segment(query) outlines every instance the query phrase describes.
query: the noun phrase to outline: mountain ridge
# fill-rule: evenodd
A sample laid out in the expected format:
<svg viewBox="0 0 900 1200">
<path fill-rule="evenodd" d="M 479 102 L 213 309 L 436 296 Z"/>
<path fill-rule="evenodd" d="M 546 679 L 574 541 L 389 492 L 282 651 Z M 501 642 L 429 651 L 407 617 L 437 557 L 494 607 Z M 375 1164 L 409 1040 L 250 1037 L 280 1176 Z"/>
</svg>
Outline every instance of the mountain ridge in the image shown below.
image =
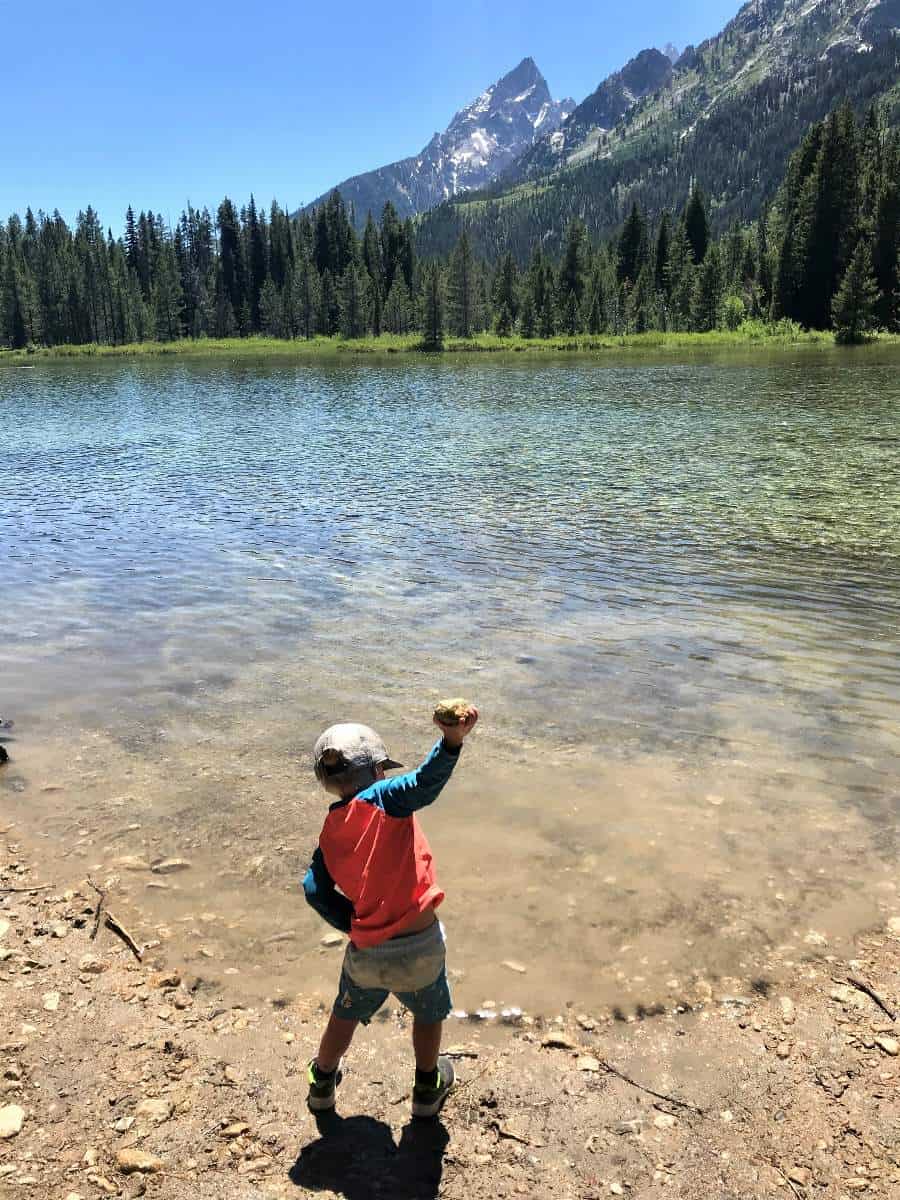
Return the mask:
<svg viewBox="0 0 900 1200">
<path fill-rule="evenodd" d="M 300 210 L 309 212 L 320 206 L 335 189 L 353 209 L 355 223 L 361 227 L 369 210 L 378 215 L 386 201 L 391 201 L 401 218 L 416 215 L 464 191 L 480 188 L 489 183 L 514 162 L 535 140 L 556 129 L 575 107 L 574 99 L 553 100 L 545 79 L 530 55 L 461 109 L 457 111 L 443 132 L 436 132 L 420 153 L 343 180 Z"/>
</svg>

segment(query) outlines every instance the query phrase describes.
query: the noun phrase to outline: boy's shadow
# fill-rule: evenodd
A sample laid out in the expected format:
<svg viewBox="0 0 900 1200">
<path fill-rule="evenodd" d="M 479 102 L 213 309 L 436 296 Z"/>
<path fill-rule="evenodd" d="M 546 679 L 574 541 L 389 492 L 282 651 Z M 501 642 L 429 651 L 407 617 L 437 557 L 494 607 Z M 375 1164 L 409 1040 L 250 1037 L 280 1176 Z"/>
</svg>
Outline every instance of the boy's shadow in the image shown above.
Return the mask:
<svg viewBox="0 0 900 1200">
<path fill-rule="evenodd" d="M 331 1112 L 315 1115 L 319 1138 L 303 1147 L 289 1173 L 292 1183 L 312 1191 L 332 1191 L 350 1200 L 374 1200 L 380 1196 L 388 1200 L 436 1200 L 439 1194 L 444 1153 L 450 1137 L 440 1120 L 412 1121 L 403 1128 L 399 1145 L 395 1144 L 391 1129 L 387 1124 L 368 1116 L 341 1117 Z"/>
</svg>

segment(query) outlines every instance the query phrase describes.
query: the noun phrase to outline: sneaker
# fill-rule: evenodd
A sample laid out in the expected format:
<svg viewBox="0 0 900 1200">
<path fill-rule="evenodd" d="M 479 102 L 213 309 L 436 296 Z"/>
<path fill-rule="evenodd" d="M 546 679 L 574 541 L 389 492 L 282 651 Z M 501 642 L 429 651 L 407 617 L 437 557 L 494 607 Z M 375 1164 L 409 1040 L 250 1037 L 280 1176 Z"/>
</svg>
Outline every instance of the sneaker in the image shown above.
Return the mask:
<svg viewBox="0 0 900 1200">
<path fill-rule="evenodd" d="M 307 1102 L 309 1109 L 313 1111 L 323 1111 L 335 1108 L 336 1096 L 336 1087 L 340 1084 L 342 1077 L 339 1064 L 333 1075 L 325 1079 L 319 1079 L 314 1058 L 308 1063 L 307 1074 L 309 1088 Z"/>
<path fill-rule="evenodd" d="M 437 1068 L 438 1076 L 436 1085 L 432 1087 L 415 1084 L 412 1095 L 412 1116 L 417 1117 L 431 1117 L 437 1115 L 455 1082 L 455 1074 L 453 1066 L 448 1058 L 441 1056 L 438 1060 Z"/>
</svg>

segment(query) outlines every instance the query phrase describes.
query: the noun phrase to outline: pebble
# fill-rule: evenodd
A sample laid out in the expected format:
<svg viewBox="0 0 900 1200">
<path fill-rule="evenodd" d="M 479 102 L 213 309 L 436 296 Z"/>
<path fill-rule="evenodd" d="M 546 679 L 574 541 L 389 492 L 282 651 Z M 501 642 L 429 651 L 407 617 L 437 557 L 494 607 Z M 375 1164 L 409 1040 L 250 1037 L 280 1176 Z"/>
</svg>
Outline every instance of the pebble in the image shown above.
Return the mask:
<svg viewBox="0 0 900 1200">
<path fill-rule="evenodd" d="M 812 1177 L 810 1170 L 804 1167 L 795 1166 L 789 1171 L 787 1176 L 790 1181 L 799 1185 L 805 1187 L 810 1183 Z"/>
<path fill-rule="evenodd" d="M 619 1196 L 624 1195 L 624 1189 L 622 1184 L 617 1182 L 612 1182 L 609 1189 L 611 1194 Z"/>
<path fill-rule="evenodd" d="M 504 960 L 501 964 L 503 967 L 516 973 L 523 974 L 527 972 L 527 967 L 523 964 L 515 960 Z"/>
<path fill-rule="evenodd" d="M 791 1045 L 786 1042 L 781 1042 L 776 1048 L 776 1056 L 783 1061 L 789 1058 L 791 1054 Z"/>
<path fill-rule="evenodd" d="M 228 1138 L 235 1138 L 250 1130 L 250 1126 L 245 1122 L 237 1122 L 227 1126 L 221 1130 L 221 1136 Z"/>
<path fill-rule="evenodd" d="M 784 1024 L 790 1024 L 794 1023 L 795 1017 L 795 1007 L 793 1002 L 788 996 L 783 996 L 779 998 L 782 1020 Z"/>
<path fill-rule="evenodd" d="M 136 855 L 127 855 L 119 858 L 114 861 L 114 865 L 120 869 L 130 871 L 149 871 L 152 869 L 150 863 Z"/>
<path fill-rule="evenodd" d="M 177 858 L 166 858 L 151 864 L 150 869 L 154 874 L 167 874 L 189 869 L 192 865 L 188 860 Z"/>
<path fill-rule="evenodd" d="M 59 992 L 51 991 L 43 995 L 43 1007 L 45 1011 L 54 1012 L 58 1009 L 61 997 Z"/>
<path fill-rule="evenodd" d="M 335 947 L 344 943 L 345 939 L 345 935 L 336 931 L 327 934 L 322 937 L 320 944 L 325 947 Z"/>
<path fill-rule="evenodd" d="M 162 1124 L 170 1118 L 174 1111 L 174 1104 L 169 1098 L 152 1098 L 143 1100 L 139 1103 L 135 1111 L 135 1115 L 138 1119 L 143 1118 L 155 1125 Z"/>
<path fill-rule="evenodd" d="M 92 1173 L 87 1176 L 89 1182 L 93 1184 L 106 1194 L 113 1195 L 118 1194 L 119 1188 L 106 1177 L 95 1173 Z"/>
<path fill-rule="evenodd" d="M 886 1054 L 896 1057 L 900 1052 L 900 1044 L 896 1038 L 885 1036 L 875 1037 L 875 1042 Z"/>
<path fill-rule="evenodd" d="M 25 1110 L 18 1105 L 10 1104 L 0 1108 L 0 1139 L 8 1139 L 18 1135 L 22 1128 L 25 1118 Z"/>
<path fill-rule="evenodd" d="M 79 970 L 83 973 L 99 975 L 108 969 L 108 964 L 94 954 L 85 954 L 79 961 Z"/>
<path fill-rule="evenodd" d="M 49 926 L 52 938 L 63 939 L 69 934 L 69 927 L 67 923 L 60 921 L 52 921 Z"/>
<path fill-rule="evenodd" d="M 594 1057 L 587 1055 L 578 1058 L 576 1065 L 577 1069 L 581 1071 L 595 1073 L 600 1071 L 601 1065 L 599 1061 Z"/>
<path fill-rule="evenodd" d="M 292 1032 L 286 1032 L 282 1034 L 282 1038 L 285 1043 L 290 1044 L 294 1042 L 295 1038 L 295 1034 Z"/>
<path fill-rule="evenodd" d="M 0 918 L 0 939 L 4 938 L 11 928 L 10 922 L 4 918 Z"/>
<path fill-rule="evenodd" d="M 117 1166 L 123 1173 L 142 1172 L 158 1172 L 163 1168 L 164 1164 L 162 1160 L 150 1153 L 134 1149 L 122 1149 L 117 1152 L 116 1159 Z"/>
<path fill-rule="evenodd" d="M 887 926 L 888 930 L 893 933 L 900 934 L 900 916 L 895 916 L 888 919 Z"/>
<path fill-rule="evenodd" d="M 576 1043 L 568 1037 L 562 1034 L 551 1034 L 542 1039 L 541 1046 L 544 1048 L 555 1048 L 567 1050 L 573 1050 L 577 1049 Z"/>
<path fill-rule="evenodd" d="M 676 1123 L 676 1118 L 670 1114 L 660 1113 L 654 1119 L 653 1124 L 658 1129 L 668 1129 L 673 1127 Z"/>
</svg>

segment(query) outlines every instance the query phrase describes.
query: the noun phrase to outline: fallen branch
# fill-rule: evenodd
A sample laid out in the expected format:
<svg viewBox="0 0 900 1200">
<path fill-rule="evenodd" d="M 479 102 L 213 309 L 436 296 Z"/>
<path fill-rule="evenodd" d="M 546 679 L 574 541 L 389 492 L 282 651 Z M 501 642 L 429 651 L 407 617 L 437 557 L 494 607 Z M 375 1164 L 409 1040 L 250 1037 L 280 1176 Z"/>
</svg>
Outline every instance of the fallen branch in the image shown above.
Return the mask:
<svg viewBox="0 0 900 1200">
<path fill-rule="evenodd" d="M 603 1070 L 640 1090 L 657 1098 L 680 1108 L 695 1112 L 699 1115 L 705 1115 L 704 1110 L 690 1102 L 683 1101 L 669 1095 L 660 1093 L 638 1082 L 625 1074 L 605 1060 L 601 1060 L 600 1065 Z"/>
<path fill-rule="evenodd" d="M 108 910 L 104 915 L 104 925 L 114 933 L 127 945 L 139 962 L 142 962 L 142 952 L 130 934 L 115 918 Z"/>
<path fill-rule="evenodd" d="M 847 982 L 853 987 L 869 996 L 882 1011 L 889 1017 L 891 1021 L 896 1021 L 897 1015 L 874 989 L 862 979 L 852 976 L 847 976 Z"/>
<path fill-rule="evenodd" d="M 49 884 L 30 887 L 8 887 L 6 886 L 0 887 L 0 893 L 5 894 L 13 893 L 20 894 L 29 894 L 51 889 L 54 885 Z"/>
<path fill-rule="evenodd" d="M 100 927 L 102 906 L 106 898 L 106 893 L 96 885 L 88 874 L 87 879 L 89 884 L 98 895 L 98 900 L 94 914 L 94 923 L 90 938 L 93 942 L 96 938 Z"/>
<path fill-rule="evenodd" d="M 530 1146 L 537 1144 L 526 1136 L 518 1133 L 499 1121 L 496 1117 L 490 1121 L 489 1127 L 497 1132 L 499 1137 L 515 1141 L 523 1145 Z"/>
</svg>

